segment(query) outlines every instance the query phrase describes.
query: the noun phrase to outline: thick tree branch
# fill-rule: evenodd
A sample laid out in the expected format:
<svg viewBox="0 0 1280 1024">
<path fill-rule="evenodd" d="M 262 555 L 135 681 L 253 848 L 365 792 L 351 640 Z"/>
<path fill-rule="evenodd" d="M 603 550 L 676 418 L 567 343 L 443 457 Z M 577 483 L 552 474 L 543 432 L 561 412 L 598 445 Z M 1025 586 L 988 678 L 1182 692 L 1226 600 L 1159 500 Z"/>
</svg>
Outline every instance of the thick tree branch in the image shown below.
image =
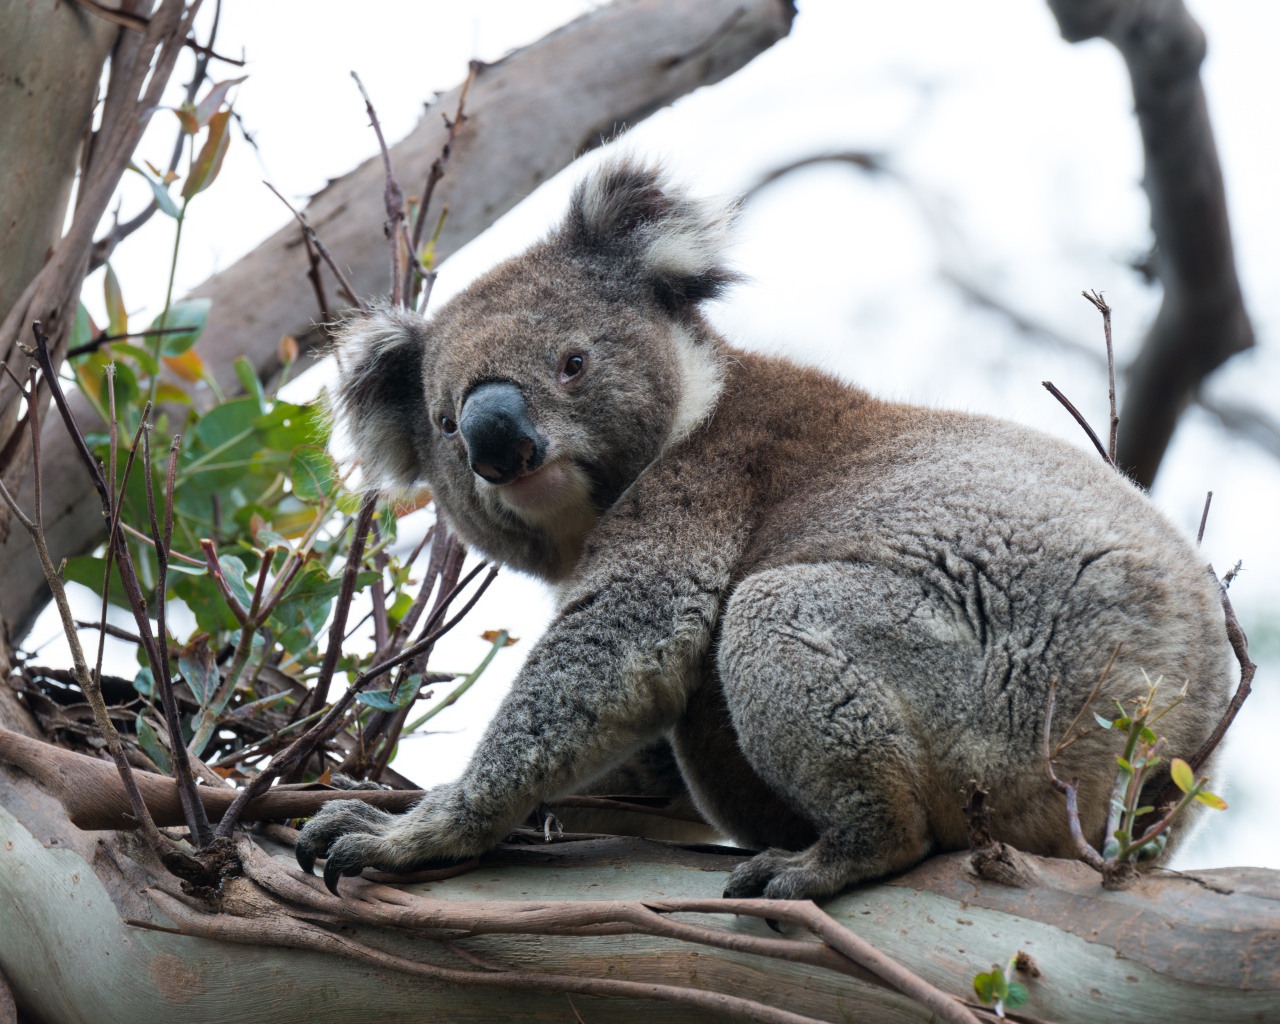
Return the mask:
<svg viewBox="0 0 1280 1024">
<path fill-rule="evenodd" d="M 674 0 L 619 0 L 589 13 L 528 47 L 475 71 L 466 102 L 467 117 L 452 137 L 448 174 L 437 185 L 432 201 L 451 209 L 436 246 L 436 261 L 444 260 L 580 154 L 692 90 L 727 77 L 788 33 L 795 10 L 787 0 L 709 0 L 693 5 Z M 292 222 L 245 257 L 198 288 L 193 294 L 213 299 L 211 317 L 196 350 L 228 395 L 240 392 L 234 359 L 244 353 L 264 380 L 279 371 L 276 342 L 282 335 L 294 335 L 306 351 L 327 343 L 328 333 L 314 325 L 318 312 L 305 249 Z M 382 294 L 386 288 L 386 240 L 382 233 L 384 168 L 378 155 L 316 195 L 305 211 L 362 297 Z M 65 437 L 51 432 L 45 447 L 49 543 L 63 555 L 87 551 L 101 541 L 102 525 L 96 501 L 87 493 L 79 464 Z M 0 578 L 13 582 L 0 592 L 0 615 L 18 638 L 26 631 L 43 602 L 39 570 L 24 538 L 0 547 Z M 451 131 L 435 111 L 454 113 L 459 107 L 460 87 L 440 97 L 419 126 L 389 151 L 402 181 L 426 180 Z M 92 430 L 92 412 L 77 402 L 76 419 Z M 19 501 L 29 501 L 29 483 L 15 492 Z"/>
</svg>

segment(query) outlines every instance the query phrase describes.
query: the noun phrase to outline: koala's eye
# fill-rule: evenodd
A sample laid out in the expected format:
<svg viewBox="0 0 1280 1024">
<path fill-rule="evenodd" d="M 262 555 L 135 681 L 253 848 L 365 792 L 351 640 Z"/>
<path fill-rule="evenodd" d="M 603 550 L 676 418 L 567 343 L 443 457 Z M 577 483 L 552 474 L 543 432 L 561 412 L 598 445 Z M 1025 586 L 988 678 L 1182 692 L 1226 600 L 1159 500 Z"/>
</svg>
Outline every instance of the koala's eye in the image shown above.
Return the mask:
<svg viewBox="0 0 1280 1024">
<path fill-rule="evenodd" d="M 560 374 L 560 383 L 566 383 L 578 377 L 583 371 L 585 367 L 585 361 L 583 355 L 573 354 L 565 362 Z"/>
<path fill-rule="evenodd" d="M 439 425 L 446 436 L 455 434 L 458 428 L 456 422 L 446 415 L 439 416 Z"/>
</svg>

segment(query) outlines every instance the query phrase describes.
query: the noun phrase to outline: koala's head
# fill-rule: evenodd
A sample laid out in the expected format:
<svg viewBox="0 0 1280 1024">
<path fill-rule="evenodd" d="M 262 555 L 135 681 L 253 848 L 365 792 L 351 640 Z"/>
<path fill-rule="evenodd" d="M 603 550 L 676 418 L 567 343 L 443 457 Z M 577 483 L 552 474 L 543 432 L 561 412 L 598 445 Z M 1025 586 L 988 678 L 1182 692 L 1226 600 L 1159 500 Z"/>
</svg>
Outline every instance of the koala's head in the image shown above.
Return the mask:
<svg viewBox="0 0 1280 1024">
<path fill-rule="evenodd" d="M 735 276 L 723 265 L 723 248 L 732 210 L 693 199 L 670 184 L 660 170 L 625 160 L 609 163 L 577 186 L 566 218 L 547 238 L 492 270 L 428 318 L 386 306 L 346 323 L 336 345 L 340 377 L 331 405 L 368 477 L 383 486 L 404 487 L 426 480 L 451 523 L 470 544 L 516 567 L 556 581 L 569 573 L 594 522 L 665 448 L 677 443 L 710 415 L 720 391 L 722 347 L 699 314 L 699 302 L 717 295 Z"/>
</svg>

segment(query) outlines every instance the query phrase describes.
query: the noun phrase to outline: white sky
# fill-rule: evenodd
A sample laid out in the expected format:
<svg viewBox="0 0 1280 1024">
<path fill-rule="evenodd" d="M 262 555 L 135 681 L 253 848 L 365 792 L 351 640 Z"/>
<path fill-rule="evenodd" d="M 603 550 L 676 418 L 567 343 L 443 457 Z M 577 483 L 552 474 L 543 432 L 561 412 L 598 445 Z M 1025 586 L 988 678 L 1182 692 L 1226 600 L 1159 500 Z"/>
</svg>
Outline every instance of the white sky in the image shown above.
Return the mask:
<svg viewBox="0 0 1280 1024">
<path fill-rule="evenodd" d="M 761 193 L 742 218 L 737 265 L 751 277 L 714 314 L 733 342 L 827 368 L 886 397 L 1008 416 L 1086 446 L 1087 441 L 1039 382 L 1054 379 L 1098 427 L 1105 423 L 1106 381 L 1084 360 L 1017 337 L 999 317 L 971 308 L 939 274 L 940 265 L 963 272 L 1052 329 L 1101 348 L 1099 317 L 1078 295 L 1082 287 L 1104 290 L 1113 308 L 1119 358 L 1133 354 L 1160 299 L 1125 264 L 1150 245 L 1139 142 L 1124 65 L 1109 44 L 1063 44 L 1045 5 L 1025 0 L 902 0 L 893 4 L 802 0 L 792 35 L 733 77 L 681 100 L 628 133 L 628 148 L 665 159 L 677 175 L 703 193 L 741 193 L 766 170 L 801 156 L 850 148 L 886 152 L 923 198 L 931 219 L 901 186 L 834 165 L 799 173 Z M 217 50 L 251 60 L 235 104 L 261 148 L 261 159 L 236 137 L 217 185 L 191 204 L 177 273 L 178 295 L 232 262 L 282 225 L 288 214 L 260 182 L 265 176 L 290 197 L 304 198 L 376 151 L 350 70 L 361 73 L 390 140 L 408 133 L 429 96 L 462 80 L 469 57 L 493 60 L 595 5 L 577 0 L 448 4 L 379 0 L 352 17 L 350 6 L 316 0 L 226 1 Z M 1181 866 L 1250 864 L 1280 867 L 1280 796 L 1266 782 L 1277 770 L 1270 726 L 1280 720 L 1274 670 L 1280 660 L 1280 463 L 1226 435 L 1193 410 L 1176 437 L 1152 497 L 1178 524 L 1193 534 L 1206 490 L 1216 492 L 1204 550 L 1220 571 L 1242 558 L 1248 570 L 1232 590 L 1238 610 L 1255 637 L 1256 691 L 1235 727 L 1225 757 L 1232 808 L 1179 857 Z M 1280 5 L 1263 0 L 1191 0 L 1211 43 L 1204 74 L 1226 177 L 1241 276 L 1260 344 L 1215 379 L 1214 390 L 1276 410 L 1280 313 L 1280 144 L 1276 144 Z M 461 702 L 432 721 L 438 732 L 404 742 L 396 767 L 424 785 L 455 777 L 552 608 L 540 584 L 507 573 L 477 608 L 474 629 L 506 627 L 521 638 Z M 554 220 L 591 155 L 554 179 L 443 266 L 436 301 L 537 237 Z M 120 248 L 113 260 L 130 310 L 146 320 L 162 305 L 173 223 L 158 217 Z M 470 634 L 443 645 L 435 664 L 448 669 L 474 666 L 487 645 Z M 162 111 L 149 134 L 146 153 L 158 165 L 172 146 L 173 119 Z M 143 202 L 141 182 L 130 181 L 124 216 Z M 99 315 L 102 284 L 93 279 L 85 301 Z M 30 638 L 35 643 L 57 631 L 47 615 Z M 302 390 L 318 388 L 323 366 Z M 218 79 L 245 73 L 218 67 Z"/>
</svg>

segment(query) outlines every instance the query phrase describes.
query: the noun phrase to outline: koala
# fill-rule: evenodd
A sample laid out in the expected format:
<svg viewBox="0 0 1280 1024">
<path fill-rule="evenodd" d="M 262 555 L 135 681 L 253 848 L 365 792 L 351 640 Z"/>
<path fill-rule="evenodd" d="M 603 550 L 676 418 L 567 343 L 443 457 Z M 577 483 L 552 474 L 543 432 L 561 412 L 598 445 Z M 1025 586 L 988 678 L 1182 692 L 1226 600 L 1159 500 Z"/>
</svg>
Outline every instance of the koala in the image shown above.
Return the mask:
<svg viewBox="0 0 1280 1024">
<path fill-rule="evenodd" d="M 1059 733 L 1083 705 L 1116 647 L 1120 649 L 1103 694 L 1127 698 L 1160 676 L 1183 704 L 1161 722 L 1173 754 L 1189 755 L 1208 735 L 1227 704 L 1231 659 L 1218 592 L 1198 554 L 1137 487 L 1090 453 L 1027 428 L 994 418 L 886 402 L 824 372 L 732 347 L 706 321 L 702 307 L 736 280 L 724 257 L 733 211 L 692 197 L 656 167 L 629 158 L 606 164 L 577 186 L 564 221 L 530 249 L 491 270 L 429 318 L 382 306 L 341 329 L 334 410 L 368 476 L 392 488 L 428 483 L 440 513 L 472 548 L 555 587 L 559 614 L 533 650 L 463 774 L 399 816 L 355 802 L 330 802 L 303 828 L 296 853 L 305 871 L 323 856 L 328 886 L 369 866 L 394 872 L 486 852 L 542 802 L 576 790 L 665 738 L 695 806 L 720 833 L 759 853 L 730 875 L 726 896 L 811 899 L 912 866 L 932 852 L 967 848 L 961 790 L 972 779 L 986 790 L 996 836 L 1030 853 L 1076 857 L 1062 800 L 1047 781 L 1041 747 L 1048 689 L 1056 680 Z M 1060 754 L 1058 775 L 1078 779 L 1084 834 L 1101 843 L 1119 748 L 1113 735 L 1094 727 Z"/>
</svg>

